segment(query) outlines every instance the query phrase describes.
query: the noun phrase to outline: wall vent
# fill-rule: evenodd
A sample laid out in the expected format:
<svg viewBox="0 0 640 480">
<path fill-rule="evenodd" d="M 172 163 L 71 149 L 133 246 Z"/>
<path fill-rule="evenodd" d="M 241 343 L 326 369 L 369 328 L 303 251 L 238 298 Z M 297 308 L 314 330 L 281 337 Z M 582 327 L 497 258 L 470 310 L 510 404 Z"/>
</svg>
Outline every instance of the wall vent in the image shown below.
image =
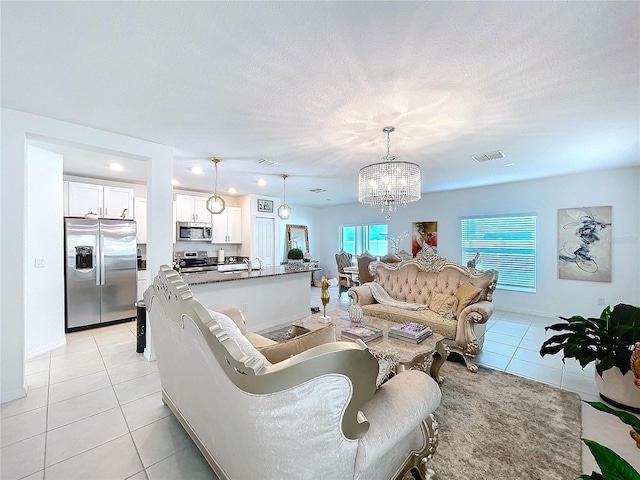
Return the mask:
<svg viewBox="0 0 640 480">
<path fill-rule="evenodd" d="M 487 161 L 503 158 L 507 156 L 501 151 L 492 151 L 494 152 L 489 152 L 473 155 L 470 157 L 474 160 L 479 163 Z"/>
<path fill-rule="evenodd" d="M 313 188 L 315 189 L 311 189 L 308 191 L 315 193 L 321 193 L 326 192 L 326 190 L 321 188 Z"/>
</svg>

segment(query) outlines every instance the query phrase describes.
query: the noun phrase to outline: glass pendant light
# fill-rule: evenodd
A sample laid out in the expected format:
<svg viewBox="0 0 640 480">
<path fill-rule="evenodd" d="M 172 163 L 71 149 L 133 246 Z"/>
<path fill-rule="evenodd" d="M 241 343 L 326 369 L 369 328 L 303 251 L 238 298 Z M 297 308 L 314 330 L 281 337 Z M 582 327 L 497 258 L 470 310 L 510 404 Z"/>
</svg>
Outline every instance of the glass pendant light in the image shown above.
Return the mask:
<svg viewBox="0 0 640 480">
<path fill-rule="evenodd" d="M 217 190 L 218 172 L 217 167 L 221 160 L 216 157 L 211 157 L 210 160 L 214 163 L 215 167 L 215 175 L 214 194 L 207 199 L 206 206 L 207 210 L 212 214 L 221 214 L 225 210 L 226 204 L 225 200 L 217 194 Z"/>
<path fill-rule="evenodd" d="M 278 216 L 283 220 L 287 220 L 291 217 L 293 213 L 293 209 L 286 202 L 286 178 L 289 176 L 286 174 L 282 174 L 281 176 L 283 179 L 283 203 L 278 207 L 277 212 Z"/>
</svg>

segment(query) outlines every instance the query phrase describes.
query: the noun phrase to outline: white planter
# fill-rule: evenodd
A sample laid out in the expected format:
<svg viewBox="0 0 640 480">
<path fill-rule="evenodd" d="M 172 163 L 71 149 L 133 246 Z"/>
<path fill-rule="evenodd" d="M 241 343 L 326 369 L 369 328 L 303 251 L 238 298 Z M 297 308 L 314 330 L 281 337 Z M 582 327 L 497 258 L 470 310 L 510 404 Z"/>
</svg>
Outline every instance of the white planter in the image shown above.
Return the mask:
<svg viewBox="0 0 640 480">
<path fill-rule="evenodd" d="M 636 387 L 635 382 L 635 376 L 633 372 L 629 371 L 623 376 L 617 366 L 604 371 L 602 377 L 596 371 L 595 378 L 598 389 L 602 396 L 619 404 L 640 411 L 640 388 Z"/>
</svg>

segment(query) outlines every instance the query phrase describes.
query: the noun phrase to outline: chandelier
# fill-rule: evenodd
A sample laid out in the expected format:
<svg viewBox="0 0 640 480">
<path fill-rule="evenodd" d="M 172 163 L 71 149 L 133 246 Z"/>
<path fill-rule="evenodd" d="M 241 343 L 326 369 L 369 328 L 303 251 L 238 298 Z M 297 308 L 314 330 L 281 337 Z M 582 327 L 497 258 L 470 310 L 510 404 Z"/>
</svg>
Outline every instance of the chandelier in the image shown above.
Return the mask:
<svg viewBox="0 0 640 480">
<path fill-rule="evenodd" d="M 288 178 L 288 174 L 282 174 L 281 176 L 283 179 L 283 203 L 278 207 L 277 212 L 278 216 L 283 220 L 287 220 L 292 216 L 293 210 L 286 202 L 286 178 Z"/>
<path fill-rule="evenodd" d="M 420 167 L 416 164 L 408 162 L 395 162 L 395 157 L 390 155 L 390 133 L 394 131 L 395 127 L 389 126 L 382 129 L 387 135 L 387 155 L 382 158 L 383 162 L 372 164 L 362 168 L 359 172 L 359 192 L 358 201 L 364 205 L 381 206 L 381 212 L 386 213 L 385 218 L 389 219 L 392 213 L 396 211 L 398 205 L 404 206 L 421 198 L 421 176 Z"/>
<path fill-rule="evenodd" d="M 212 214 L 221 214 L 225 209 L 225 201 L 222 197 L 217 194 L 217 190 L 218 172 L 217 168 L 218 164 L 221 160 L 216 157 L 211 157 L 210 160 L 214 163 L 215 169 L 215 177 L 214 192 L 213 196 L 209 197 L 206 203 L 206 207 L 208 211 Z"/>
</svg>

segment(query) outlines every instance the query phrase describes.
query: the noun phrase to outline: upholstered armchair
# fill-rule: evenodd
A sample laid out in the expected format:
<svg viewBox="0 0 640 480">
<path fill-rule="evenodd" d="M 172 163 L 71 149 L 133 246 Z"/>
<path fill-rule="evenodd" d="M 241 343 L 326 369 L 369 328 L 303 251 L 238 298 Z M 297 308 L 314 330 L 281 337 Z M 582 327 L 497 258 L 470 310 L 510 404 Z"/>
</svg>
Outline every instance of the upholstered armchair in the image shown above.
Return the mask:
<svg viewBox="0 0 640 480">
<path fill-rule="evenodd" d="M 359 283 L 362 284 L 373 281 L 373 275 L 369 271 L 369 264 L 377 259 L 367 251 L 364 252 L 364 253 L 357 257 Z"/>
<path fill-rule="evenodd" d="M 162 398 L 186 430 L 220 479 L 401 479 L 409 472 L 416 478 L 431 478 L 433 473 L 426 465 L 437 445 L 437 425 L 432 414 L 439 404 L 441 395 L 438 385 L 431 377 L 419 371 L 406 371 L 395 376 L 376 390 L 378 363 L 363 342 L 328 342 L 273 363 L 252 346 L 240 331 L 236 323 L 224 314 L 207 310 L 192 294 L 177 272 L 163 265 L 144 295 L 162 389 Z"/>
<path fill-rule="evenodd" d="M 353 276 L 351 273 L 344 272 L 344 268 L 352 266 L 353 255 L 341 249 L 339 252 L 335 254 L 338 275 L 339 285 L 339 297 L 343 292 L 347 292 L 352 286 L 358 285 L 358 282 L 354 281 Z"/>
</svg>

